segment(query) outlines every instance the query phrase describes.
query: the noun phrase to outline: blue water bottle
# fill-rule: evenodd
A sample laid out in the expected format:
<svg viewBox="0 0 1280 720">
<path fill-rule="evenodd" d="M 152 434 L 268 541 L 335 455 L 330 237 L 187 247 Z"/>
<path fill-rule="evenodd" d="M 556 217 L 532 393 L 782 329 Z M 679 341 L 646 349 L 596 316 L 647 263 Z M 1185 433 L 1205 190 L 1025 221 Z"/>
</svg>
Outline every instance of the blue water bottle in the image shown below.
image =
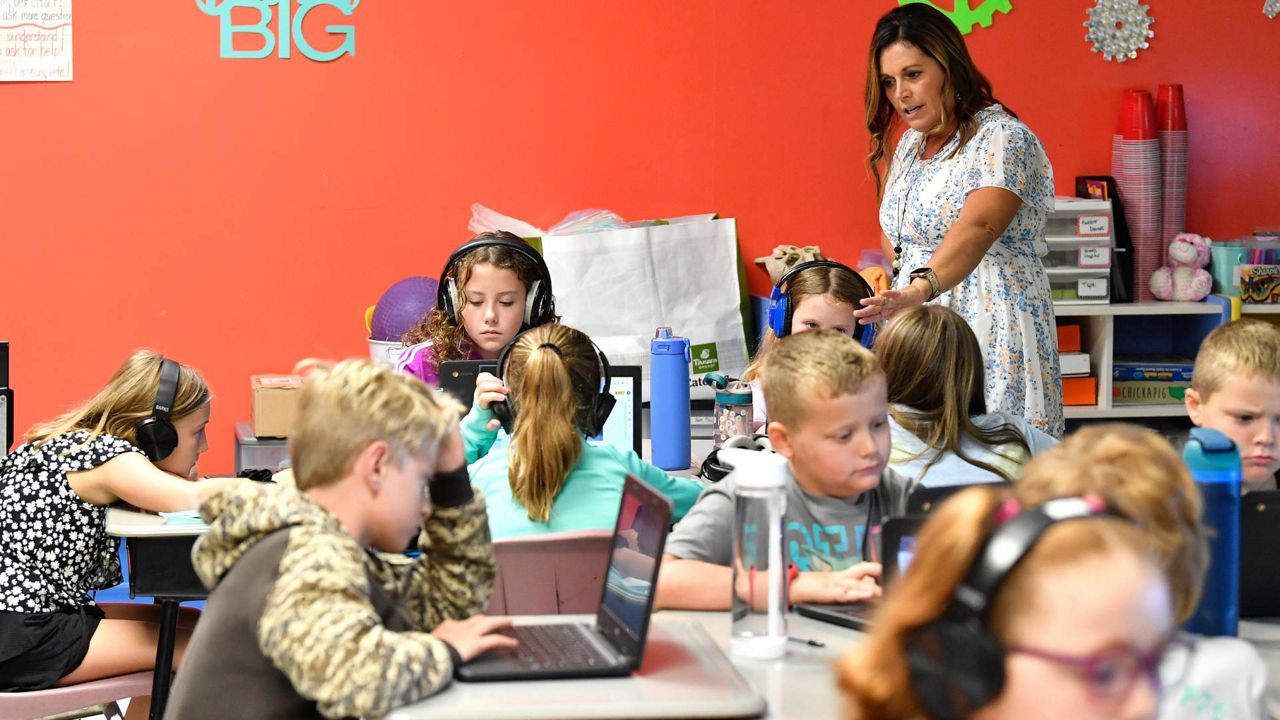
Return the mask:
<svg viewBox="0 0 1280 720">
<path fill-rule="evenodd" d="M 1190 632 L 1205 635 L 1237 635 L 1239 607 L 1240 537 L 1240 515 L 1242 472 L 1240 455 L 1233 442 L 1219 431 L 1207 428 L 1194 428 L 1183 452 L 1183 458 L 1199 487 L 1204 503 L 1202 522 L 1209 531 L 1210 564 L 1200 602 L 1194 614 L 1183 627 Z"/>
<path fill-rule="evenodd" d="M 691 459 L 690 411 L 690 343 L 687 338 L 673 337 L 671 327 L 658 327 L 651 346 L 650 422 L 653 464 L 664 470 L 682 470 L 690 467 Z"/>
</svg>

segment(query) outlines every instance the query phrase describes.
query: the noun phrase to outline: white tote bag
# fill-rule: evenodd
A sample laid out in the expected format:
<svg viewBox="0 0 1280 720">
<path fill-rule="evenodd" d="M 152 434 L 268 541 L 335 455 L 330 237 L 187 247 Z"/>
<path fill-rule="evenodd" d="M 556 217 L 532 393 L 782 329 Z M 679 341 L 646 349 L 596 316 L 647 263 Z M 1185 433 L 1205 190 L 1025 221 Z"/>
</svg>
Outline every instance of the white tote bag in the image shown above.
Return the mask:
<svg viewBox="0 0 1280 720">
<path fill-rule="evenodd" d="M 671 326 L 674 335 L 690 338 L 691 348 L 691 396 L 713 398 L 713 390 L 700 384 L 703 374 L 716 371 L 738 377 L 748 362 L 742 315 L 735 219 L 676 219 L 667 224 L 573 235 L 549 235 L 542 237 L 542 251 L 551 273 L 557 310 L 565 324 L 588 333 L 613 364 L 643 366 L 643 399 L 649 400 L 649 345 L 658 326 Z"/>
</svg>

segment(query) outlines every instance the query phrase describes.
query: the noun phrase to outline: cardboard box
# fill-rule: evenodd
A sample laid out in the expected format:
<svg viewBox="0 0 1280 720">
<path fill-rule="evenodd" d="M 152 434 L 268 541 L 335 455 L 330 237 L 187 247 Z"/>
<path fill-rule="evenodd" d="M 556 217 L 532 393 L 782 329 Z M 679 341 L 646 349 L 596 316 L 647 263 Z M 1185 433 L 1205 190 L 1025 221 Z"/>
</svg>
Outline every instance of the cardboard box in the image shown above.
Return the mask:
<svg viewBox="0 0 1280 720">
<path fill-rule="evenodd" d="M 254 435 L 258 437 L 288 437 L 291 428 L 296 417 L 299 391 L 302 380 L 301 376 L 264 374 L 251 376 L 252 410 L 252 424 Z"/>
<path fill-rule="evenodd" d="M 1144 380 L 1140 381 L 1119 381 L 1113 382 L 1113 405 L 1136 404 L 1179 405 L 1184 403 L 1185 393 L 1191 382 Z"/>
<path fill-rule="evenodd" d="M 1098 404 L 1097 389 L 1097 382 L 1095 377 L 1085 377 L 1063 378 L 1062 382 L 1064 405 L 1073 406 L 1089 406 Z"/>
<path fill-rule="evenodd" d="M 1061 324 L 1057 326 L 1058 348 L 1060 353 L 1079 352 L 1082 350 L 1081 341 L 1081 326 L 1078 324 Z"/>
</svg>

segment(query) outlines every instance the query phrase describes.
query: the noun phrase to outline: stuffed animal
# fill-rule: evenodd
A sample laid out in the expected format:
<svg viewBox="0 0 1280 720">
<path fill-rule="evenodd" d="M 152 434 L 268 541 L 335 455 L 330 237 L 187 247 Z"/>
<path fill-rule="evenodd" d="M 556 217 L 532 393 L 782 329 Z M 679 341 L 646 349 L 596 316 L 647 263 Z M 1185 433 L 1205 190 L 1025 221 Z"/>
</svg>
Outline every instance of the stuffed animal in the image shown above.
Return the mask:
<svg viewBox="0 0 1280 720">
<path fill-rule="evenodd" d="M 1152 293 L 1160 300 L 1199 301 L 1209 294 L 1212 288 L 1212 275 L 1205 269 L 1209 264 L 1211 239 L 1192 233 L 1183 233 L 1176 236 L 1169 246 L 1168 255 L 1169 266 L 1159 268 L 1151 276 L 1149 286 Z"/>
</svg>

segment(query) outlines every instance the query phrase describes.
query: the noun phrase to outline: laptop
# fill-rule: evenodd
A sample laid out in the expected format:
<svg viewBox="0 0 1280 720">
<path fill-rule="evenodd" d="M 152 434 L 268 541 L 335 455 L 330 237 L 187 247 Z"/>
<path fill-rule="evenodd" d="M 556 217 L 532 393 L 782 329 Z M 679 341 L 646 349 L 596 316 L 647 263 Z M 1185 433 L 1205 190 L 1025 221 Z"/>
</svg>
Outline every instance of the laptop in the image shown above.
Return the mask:
<svg viewBox="0 0 1280 720">
<path fill-rule="evenodd" d="M 908 515 L 889 518 L 881 528 L 881 553 L 883 558 L 881 583 L 883 588 L 888 588 L 895 578 L 907 570 L 914 556 L 916 539 L 927 518 L 923 515 Z M 868 630 L 880 602 L 856 602 L 843 604 L 797 604 L 793 607 L 800 615 L 858 630 Z"/>
<path fill-rule="evenodd" d="M 636 365 L 610 366 L 611 381 L 609 389 L 617 401 L 598 436 L 587 438 L 587 442 L 596 445 L 610 445 L 623 452 L 632 451 L 642 454 L 642 419 L 641 366 Z M 482 372 L 495 373 L 497 362 L 493 360 L 459 360 L 442 362 L 440 369 L 440 386 L 469 410 L 472 404 L 477 376 Z"/>
<path fill-rule="evenodd" d="M 456 676 L 463 681 L 483 681 L 626 676 L 639 667 L 642 660 L 653 602 L 653 593 L 672 515 L 672 502 L 634 475 L 627 475 L 614 534 L 614 542 L 595 622 L 591 624 L 578 622 L 535 625 L 515 625 L 509 631 L 519 642 L 518 649 L 490 651 L 457 668 Z"/>
<path fill-rule="evenodd" d="M 1254 491 L 1243 495 L 1241 499 L 1239 602 L 1239 616 L 1245 618 L 1280 616 L 1280 567 L 1273 550 L 1280 545 L 1280 491 Z"/>
<path fill-rule="evenodd" d="M 906 515 L 928 515 L 941 503 L 956 493 L 975 486 L 1012 487 L 1011 483 L 1005 482 L 994 482 L 990 483 L 961 484 L 931 487 L 918 487 L 913 490 L 907 499 Z"/>
</svg>

